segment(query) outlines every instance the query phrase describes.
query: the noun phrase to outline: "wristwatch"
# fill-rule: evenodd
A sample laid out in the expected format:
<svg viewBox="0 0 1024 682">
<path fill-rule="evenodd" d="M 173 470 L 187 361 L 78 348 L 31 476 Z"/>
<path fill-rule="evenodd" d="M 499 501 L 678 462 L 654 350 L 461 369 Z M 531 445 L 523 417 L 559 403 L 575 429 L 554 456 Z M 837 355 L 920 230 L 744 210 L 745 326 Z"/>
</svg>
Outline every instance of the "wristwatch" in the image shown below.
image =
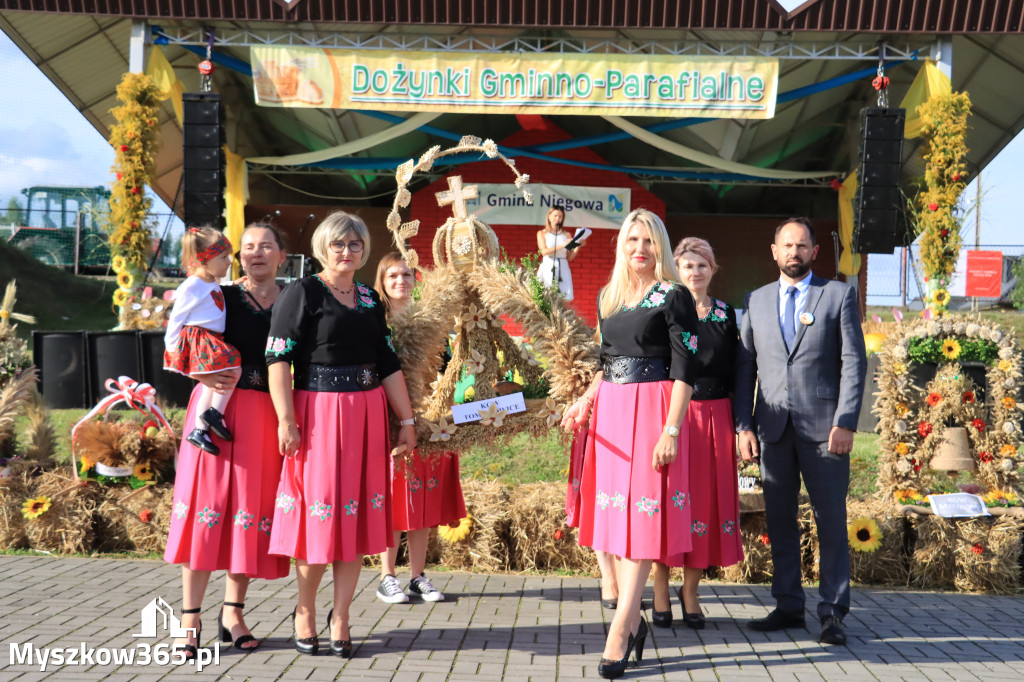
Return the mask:
<svg viewBox="0 0 1024 682">
<path fill-rule="evenodd" d="M 415 424 L 415 418 L 410 418 L 408 419 L 402 420 L 399 422 L 400 426 L 410 426 Z"/>
<path fill-rule="evenodd" d="M 665 425 L 664 432 L 671 437 L 677 437 L 680 432 L 678 427 L 671 425 Z"/>
</svg>

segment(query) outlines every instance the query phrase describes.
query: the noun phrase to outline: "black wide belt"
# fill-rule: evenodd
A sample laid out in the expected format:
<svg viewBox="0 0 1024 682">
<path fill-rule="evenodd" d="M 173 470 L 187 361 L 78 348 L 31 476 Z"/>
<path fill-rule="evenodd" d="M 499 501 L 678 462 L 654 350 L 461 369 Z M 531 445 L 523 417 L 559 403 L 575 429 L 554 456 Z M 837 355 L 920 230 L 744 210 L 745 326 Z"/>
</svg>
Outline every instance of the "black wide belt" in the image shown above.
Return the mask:
<svg viewBox="0 0 1024 682">
<path fill-rule="evenodd" d="M 243 389 L 255 390 L 263 392 L 269 392 L 268 369 L 265 364 L 259 365 L 253 365 L 243 364 L 241 367 L 241 375 L 236 388 Z"/>
<path fill-rule="evenodd" d="M 705 377 L 696 379 L 693 389 L 692 400 L 710 400 L 726 398 L 729 396 L 730 388 L 730 382 L 725 379 L 712 377 Z"/>
<path fill-rule="evenodd" d="M 294 389 L 303 390 L 315 392 L 351 392 L 368 391 L 379 387 L 381 383 L 375 364 L 370 364 L 339 366 L 311 365 L 304 368 L 296 368 L 294 379 Z"/>
<path fill-rule="evenodd" d="M 601 368 L 603 372 L 603 380 L 619 384 L 654 382 L 669 380 L 669 363 L 667 358 L 657 357 L 607 356 L 601 356 Z"/>
</svg>

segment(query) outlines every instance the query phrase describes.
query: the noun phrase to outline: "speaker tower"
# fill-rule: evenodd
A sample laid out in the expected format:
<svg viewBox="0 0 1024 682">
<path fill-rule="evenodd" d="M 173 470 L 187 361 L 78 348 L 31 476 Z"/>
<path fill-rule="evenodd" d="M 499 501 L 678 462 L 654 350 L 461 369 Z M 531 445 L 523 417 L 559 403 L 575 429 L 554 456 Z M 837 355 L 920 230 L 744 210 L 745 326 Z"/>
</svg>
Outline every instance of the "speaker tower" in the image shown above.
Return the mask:
<svg viewBox="0 0 1024 682">
<path fill-rule="evenodd" d="M 220 229 L 224 229 L 224 172 L 225 162 L 223 149 L 224 139 L 223 127 L 224 113 L 222 103 L 218 92 L 183 93 L 183 136 L 184 140 L 183 163 L 184 223 L 189 227 L 206 225 Z"/>
<path fill-rule="evenodd" d="M 858 253 L 892 253 L 895 247 L 908 244 L 903 215 L 905 203 L 899 184 L 901 169 L 905 119 L 905 109 L 876 107 L 861 109 L 862 124 L 859 151 L 860 172 L 858 179 L 858 187 L 854 203 L 854 217 L 853 250 Z"/>
</svg>

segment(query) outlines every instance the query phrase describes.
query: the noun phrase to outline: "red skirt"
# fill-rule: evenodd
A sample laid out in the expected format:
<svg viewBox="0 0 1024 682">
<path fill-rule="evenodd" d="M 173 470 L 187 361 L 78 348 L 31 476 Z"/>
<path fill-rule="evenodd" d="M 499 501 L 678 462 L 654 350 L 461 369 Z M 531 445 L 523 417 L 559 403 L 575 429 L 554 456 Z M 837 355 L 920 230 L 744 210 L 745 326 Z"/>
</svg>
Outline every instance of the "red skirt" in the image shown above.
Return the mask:
<svg viewBox="0 0 1024 682">
<path fill-rule="evenodd" d="M 580 510 L 580 492 L 583 473 L 583 465 L 589 433 L 589 425 L 585 424 L 574 430 L 571 447 L 565 507 L 566 515 L 566 525 L 570 527 L 578 527 Z"/>
<path fill-rule="evenodd" d="M 216 373 L 228 369 L 241 367 L 241 356 L 234 347 L 224 341 L 222 334 L 195 326 L 184 326 L 179 334 L 177 351 L 173 352 L 164 350 L 164 370 L 172 371 L 187 375 Z"/>
<path fill-rule="evenodd" d="M 650 559 L 670 563 L 672 558 L 691 550 L 688 463 L 687 452 L 689 440 L 685 421 L 677 442 L 677 459 L 655 472 L 652 464 L 654 449 L 662 433 L 669 407 L 673 381 L 621 384 L 601 381 L 595 397 L 582 471 L 579 508 L 579 544 L 633 560 Z"/>
<path fill-rule="evenodd" d="M 226 408 L 225 421 L 233 432 L 234 440 L 220 443 L 220 456 L 210 456 L 183 439 L 178 457 L 169 535 L 164 558 L 167 562 L 188 565 L 192 570 L 205 571 L 224 570 L 252 578 L 273 579 L 288 575 L 290 564 L 288 558 L 269 555 L 270 533 L 282 461 L 278 445 L 276 414 L 269 393 L 239 388 L 234 391 Z M 198 385 L 193 394 L 184 424 L 191 424 L 195 417 L 194 408 L 200 389 Z"/>
<path fill-rule="evenodd" d="M 382 386 L 366 392 L 312 392 L 298 389 L 294 393 L 295 412 L 301 440 L 297 455 L 285 458 L 277 494 L 270 548 L 272 553 L 304 560 L 311 564 L 357 561 L 362 555 L 381 553 L 394 544 L 389 475 L 389 446 L 386 396 Z"/>
<path fill-rule="evenodd" d="M 724 398 L 713 400 L 690 400 L 686 420 L 689 427 L 689 480 L 701 483 L 691 487 L 691 536 L 693 547 L 677 565 L 695 568 L 707 568 L 711 566 L 729 566 L 742 561 L 744 557 L 739 525 L 738 481 L 734 423 L 730 399 Z"/>
<path fill-rule="evenodd" d="M 404 531 L 424 529 L 455 523 L 467 515 L 459 475 L 459 454 L 452 452 L 437 452 L 424 456 L 416 450 L 413 456 L 404 462 L 391 462 L 391 485 L 393 505 L 393 524 L 396 531 Z"/>
</svg>

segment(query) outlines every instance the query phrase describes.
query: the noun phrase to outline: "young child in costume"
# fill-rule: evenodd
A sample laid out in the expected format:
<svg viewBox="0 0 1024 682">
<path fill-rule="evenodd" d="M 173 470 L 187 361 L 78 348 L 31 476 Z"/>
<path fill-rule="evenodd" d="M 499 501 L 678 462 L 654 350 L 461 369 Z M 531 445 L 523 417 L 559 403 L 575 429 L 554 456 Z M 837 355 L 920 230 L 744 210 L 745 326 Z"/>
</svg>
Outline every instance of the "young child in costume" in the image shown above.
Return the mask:
<svg viewBox="0 0 1024 682">
<path fill-rule="evenodd" d="M 229 389 L 220 394 L 204 384 L 195 411 L 195 427 L 186 438 L 188 442 L 210 454 L 218 455 L 220 450 L 210 437 L 209 432 L 225 441 L 232 441 L 232 435 L 224 424 L 223 415 L 241 371 L 240 355 L 237 350 L 223 340 L 226 316 L 223 292 L 218 283 L 228 272 L 233 258 L 230 242 L 221 232 L 210 227 L 188 228 L 182 238 L 182 265 L 190 275 L 177 289 L 165 336 L 164 369 L 191 376 L 229 371 L 234 378 Z"/>
</svg>

